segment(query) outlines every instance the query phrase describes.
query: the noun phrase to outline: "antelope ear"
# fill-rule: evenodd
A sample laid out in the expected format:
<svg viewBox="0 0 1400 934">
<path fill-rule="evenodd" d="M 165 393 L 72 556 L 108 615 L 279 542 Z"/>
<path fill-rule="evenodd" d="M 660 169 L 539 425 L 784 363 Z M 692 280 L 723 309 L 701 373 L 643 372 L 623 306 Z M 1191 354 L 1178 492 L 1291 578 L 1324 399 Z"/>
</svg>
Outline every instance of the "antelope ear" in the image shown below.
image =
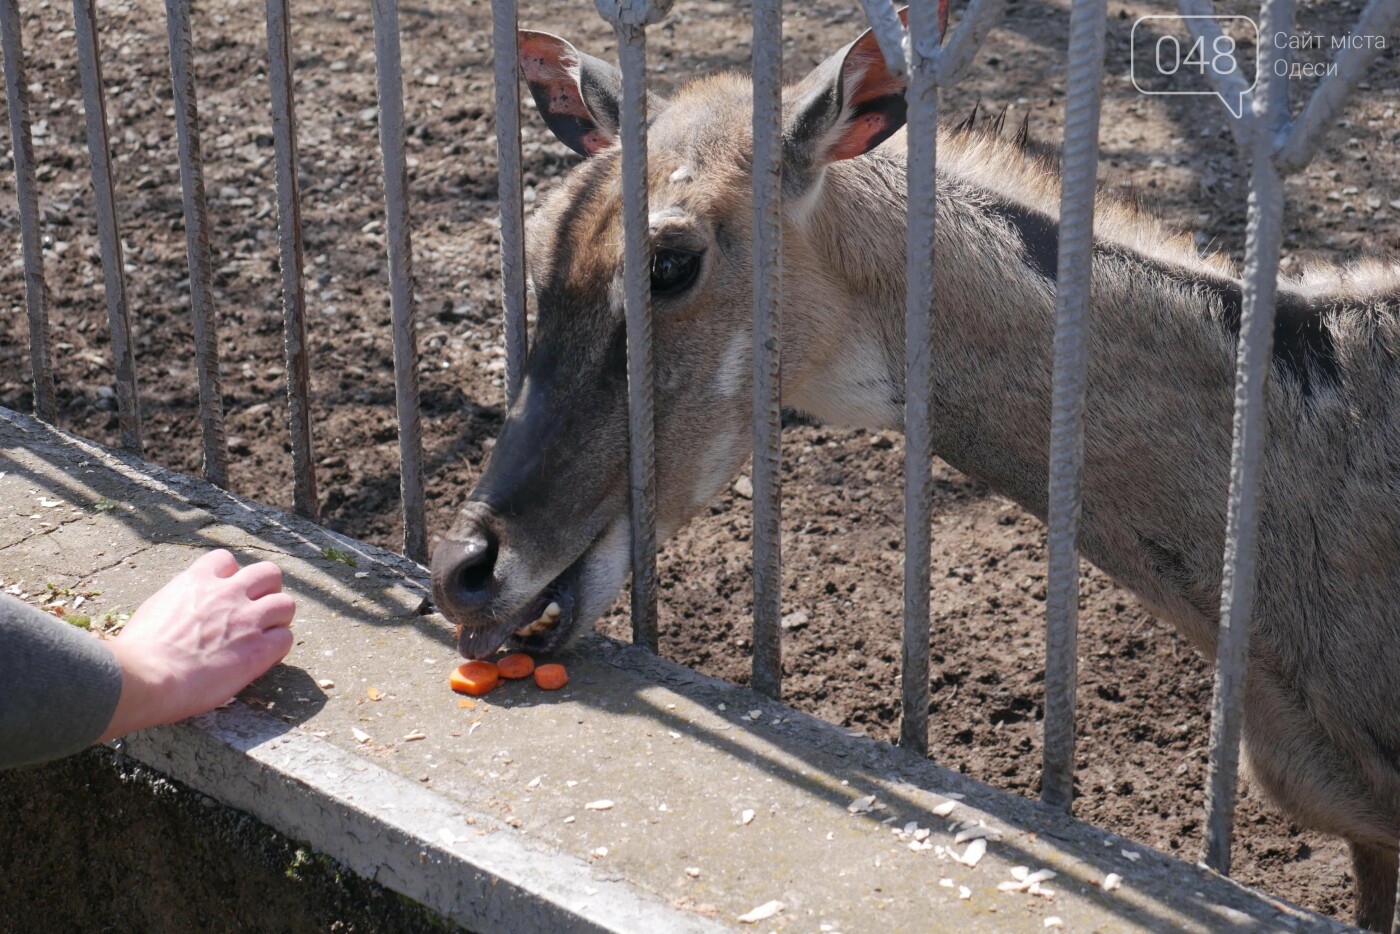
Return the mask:
<svg viewBox="0 0 1400 934">
<path fill-rule="evenodd" d="M 540 113 L 556 137 L 581 155 L 590 156 L 617 143 L 621 101 L 621 74 L 614 66 L 579 51 L 567 41 L 549 33 L 521 30 L 518 35 L 520 69 Z"/>
<path fill-rule="evenodd" d="M 790 92 L 783 137 L 784 179 L 801 191 L 811 184 L 825 164 L 865 154 L 899 130 L 905 124 L 905 79 L 891 76 L 872 30 L 865 31 L 856 40 L 820 64 Z M 907 24 L 908 7 L 899 11 L 900 19 Z"/>
</svg>

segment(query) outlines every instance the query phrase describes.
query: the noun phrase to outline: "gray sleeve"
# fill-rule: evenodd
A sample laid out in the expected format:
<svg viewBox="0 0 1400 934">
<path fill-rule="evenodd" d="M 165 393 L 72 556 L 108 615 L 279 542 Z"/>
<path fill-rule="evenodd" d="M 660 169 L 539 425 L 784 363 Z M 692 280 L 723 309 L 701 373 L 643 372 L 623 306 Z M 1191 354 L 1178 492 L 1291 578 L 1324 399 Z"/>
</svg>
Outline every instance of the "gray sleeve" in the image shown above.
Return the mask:
<svg viewBox="0 0 1400 934">
<path fill-rule="evenodd" d="M 8 596 L 0 595 L 0 769 L 32 764 L 72 754 L 95 742 L 108 727 L 120 696 L 123 675 L 115 657 L 107 647 L 87 633 Z"/>
</svg>

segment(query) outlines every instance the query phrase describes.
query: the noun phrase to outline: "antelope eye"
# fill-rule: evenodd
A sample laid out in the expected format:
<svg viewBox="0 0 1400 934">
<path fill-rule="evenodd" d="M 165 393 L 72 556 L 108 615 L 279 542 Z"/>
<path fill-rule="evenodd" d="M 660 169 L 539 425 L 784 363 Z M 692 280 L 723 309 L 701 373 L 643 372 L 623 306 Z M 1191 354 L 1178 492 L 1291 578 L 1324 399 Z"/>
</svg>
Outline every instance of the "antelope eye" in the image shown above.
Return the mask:
<svg viewBox="0 0 1400 934">
<path fill-rule="evenodd" d="M 689 251 L 674 249 L 662 249 L 655 252 L 652 259 L 650 282 L 653 296 L 667 296 L 679 294 L 687 289 L 695 282 L 700 269 L 701 255 Z"/>
</svg>

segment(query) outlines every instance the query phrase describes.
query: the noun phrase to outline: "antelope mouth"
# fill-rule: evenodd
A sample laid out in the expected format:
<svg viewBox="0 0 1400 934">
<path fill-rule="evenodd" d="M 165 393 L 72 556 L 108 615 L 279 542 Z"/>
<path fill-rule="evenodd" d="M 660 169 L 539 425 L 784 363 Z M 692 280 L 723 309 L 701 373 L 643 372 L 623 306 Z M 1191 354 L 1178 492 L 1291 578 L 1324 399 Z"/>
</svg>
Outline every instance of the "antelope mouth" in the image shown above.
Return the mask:
<svg viewBox="0 0 1400 934">
<path fill-rule="evenodd" d="M 543 654 L 549 653 L 560 647 L 568 638 L 575 623 L 573 587 L 571 576 L 567 572 L 555 581 L 518 618 L 531 620 L 513 631 L 507 639 L 507 644 L 518 650 Z"/>
<path fill-rule="evenodd" d="M 601 530 L 554 578 L 528 598 L 502 598 L 502 591 L 509 592 L 512 574 L 519 574 L 519 559 L 512 556 L 486 586 L 477 574 L 475 593 L 467 592 L 467 599 L 453 599 L 463 588 L 455 587 L 464 565 L 459 554 L 450 549 L 435 557 L 433 572 L 434 600 L 450 622 L 457 623 L 456 644 L 459 655 L 469 659 L 486 659 L 503 646 L 543 656 L 561 650 L 581 631 L 589 628 L 616 597 L 625 581 L 630 553 L 626 514 L 601 521 Z M 530 593 L 532 587 L 520 587 L 515 594 Z"/>
<path fill-rule="evenodd" d="M 471 659 L 487 658 L 504 645 L 514 650 L 537 654 L 548 654 L 558 649 L 569 639 L 575 624 L 575 584 L 583 562 L 581 557 L 520 610 L 504 619 L 479 627 L 461 626 L 458 633 L 458 651 L 461 656 Z"/>
</svg>

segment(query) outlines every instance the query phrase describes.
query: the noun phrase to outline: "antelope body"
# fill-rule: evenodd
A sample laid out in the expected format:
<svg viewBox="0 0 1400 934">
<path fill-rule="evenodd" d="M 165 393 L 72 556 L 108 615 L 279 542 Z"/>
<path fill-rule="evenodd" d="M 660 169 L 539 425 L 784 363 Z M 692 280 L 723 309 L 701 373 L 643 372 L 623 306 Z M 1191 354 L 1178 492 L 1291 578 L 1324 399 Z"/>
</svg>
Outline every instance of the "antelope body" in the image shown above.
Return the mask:
<svg viewBox="0 0 1400 934">
<path fill-rule="evenodd" d="M 1246 697 L 1245 743 L 1256 779 L 1295 821 L 1350 840 L 1357 870 L 1359 923 L 1388 928 L 1395 888 L 1400 809 L 1400 271 L 1367 264 L 1281 281 L 1270 391 L 1257 575 Z M 528 256 L 537 323 L 523 385 L 471 500 L 433 556 L 437 605 L 462 628 L 458 646 L 465 656 L 488 655 L 506 640 L 546 653 L 595 620 L 615 600 L 629 567 L 626 386 L 617 118 L 621 84 L 616 70 L 550 35 L 521 33 L 521 68 L 544 118 L 559 138 L 587 157 L 540 206 L 530 223 Z M 1205 654 L 1215 655 L 1241 290 L 1236 271 L 1130 206 L 1102 198 L 1095 223 L 1081 546 L 1084 556 L 1143 599 Z M 835 425 L 900 428 L 903 404 L 904 237 L 906 199 L 903 85 L 888 75 L 869 32 L 785 92 L 782 403 Z M 737 474 L 749 452 L 751 365 L 751 81 L 724 74 L 689 83 L 670 102 L 652 98 L 649 137 L 659 536 L 672 535 Z M 1001 135 L 971 126 L 940 135 L 933 389 L 936 453 L 1040 517 L 1046 513 L 1059 180 L 1051 163 Z"/>
</svg>

